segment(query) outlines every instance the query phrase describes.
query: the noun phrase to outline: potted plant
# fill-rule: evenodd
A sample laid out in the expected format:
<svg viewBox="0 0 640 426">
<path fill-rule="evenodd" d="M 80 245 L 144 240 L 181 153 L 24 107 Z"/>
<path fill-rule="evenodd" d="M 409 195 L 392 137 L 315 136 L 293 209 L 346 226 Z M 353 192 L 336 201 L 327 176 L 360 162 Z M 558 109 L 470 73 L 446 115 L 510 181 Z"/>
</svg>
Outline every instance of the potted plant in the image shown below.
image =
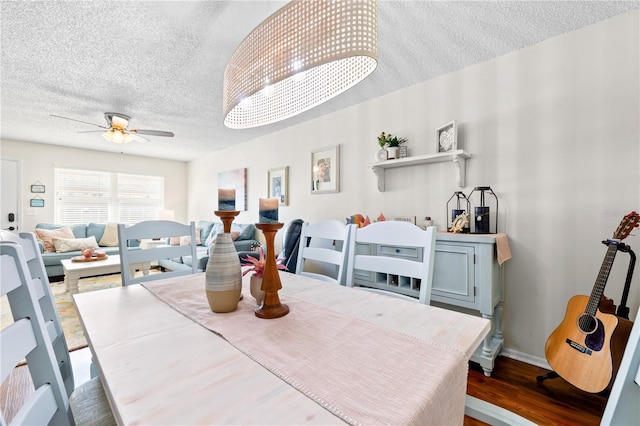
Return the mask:
<svg viewBox="0 0 640 426">
<path fill-rule="evenodd" d="M 399 146 L 408 141 L 406 138 L 400 138 L 391 134 L 387 134 L 383 131 L 378 138 L 378 142 L 381 147 L 386 149 L 388 153 L 388 159 L 394 159 L 399 158 L 398 154 Z"/>
<path fill-rule="evenodd" d="M 256 300 L 257 305 L 261 305 L 264 299 L 265 292 L 261 290 L 262 280 L 266 263 L 264 249 L 260 246 L 259 253 L 259 259 L 255 259 L 254 257 L 248 256 L 242 259 L 244 261 L 251 264 L 249 267 L 244 270 L 242 274 L 243 276 L 250 272 L 254 272 L 250 279 L 250 290 L 251 294 Z M 282 263 L 287 259 L 279 257 L 276 261 L 276 265 L 279 270 L 287 270 L 286 266 Z"/>
</svg>

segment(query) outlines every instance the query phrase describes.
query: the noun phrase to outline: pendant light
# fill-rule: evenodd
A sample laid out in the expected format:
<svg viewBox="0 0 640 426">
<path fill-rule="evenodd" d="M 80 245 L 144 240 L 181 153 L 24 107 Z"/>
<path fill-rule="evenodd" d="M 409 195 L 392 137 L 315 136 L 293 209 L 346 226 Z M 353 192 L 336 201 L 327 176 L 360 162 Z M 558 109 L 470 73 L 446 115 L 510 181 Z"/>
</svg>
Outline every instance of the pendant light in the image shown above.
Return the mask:
<svg viewBox="0 0 640 426">
<path fill-rule="evenodd" d="M 231 57 L 225 70 L 223 103 L 224 123 L 227 127 L 237 129 L 256 127 L 280 121 L 308 110 L 340 94 L 370 75 L 377 66 L 377 0 L 294 0 L 273 14 L 252 31 L 241 43 Z"/>
</svg>

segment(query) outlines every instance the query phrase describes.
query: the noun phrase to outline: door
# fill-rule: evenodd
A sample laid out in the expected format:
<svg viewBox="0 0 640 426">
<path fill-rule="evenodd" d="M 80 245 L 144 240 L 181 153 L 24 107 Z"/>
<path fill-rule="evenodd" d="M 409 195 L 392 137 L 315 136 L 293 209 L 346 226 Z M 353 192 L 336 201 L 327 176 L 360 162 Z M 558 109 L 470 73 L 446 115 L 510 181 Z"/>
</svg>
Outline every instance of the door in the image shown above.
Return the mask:
<svg viewBox="0 0 640 426">
<path fill-rule="evenodd" d="M 0 166 L 1 201 L 0 208 L 0 229 L 13 231 L 17 233 L 21 219 L 19 211 L 20 201 L 21 161 L 17 159 L 2 159 Z"/>
</svg>

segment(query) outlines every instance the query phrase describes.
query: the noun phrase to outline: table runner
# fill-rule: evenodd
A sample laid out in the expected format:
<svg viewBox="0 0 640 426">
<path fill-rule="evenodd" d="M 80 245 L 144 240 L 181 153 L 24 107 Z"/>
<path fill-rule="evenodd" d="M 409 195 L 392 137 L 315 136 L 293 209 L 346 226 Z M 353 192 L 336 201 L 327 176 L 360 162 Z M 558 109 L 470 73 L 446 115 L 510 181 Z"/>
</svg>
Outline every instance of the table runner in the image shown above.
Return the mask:
<svg viewBox="0 0 640 426">
<path fill-rule="evenodd" d="M 282 318 L 266 320 L 254 316 L 255 302 L 245 285 L 243 289 L 244 298 L 233 313 L 218 314 L 211 311 L 206 300 L 203 275 L 191 275 L 180 279 L 162 280 L 142 284 L 150 291 L 174 309 L 208 329 L 220 335 L 236 348 L 346 422 L 353 424 L 462 424 L 466 389 L 467 361 L 462 353 L 452 348 L 432 342 L 428 342 L 288 296 L 281 301 L 289 305 L 290 313 Z"/>
</svg>

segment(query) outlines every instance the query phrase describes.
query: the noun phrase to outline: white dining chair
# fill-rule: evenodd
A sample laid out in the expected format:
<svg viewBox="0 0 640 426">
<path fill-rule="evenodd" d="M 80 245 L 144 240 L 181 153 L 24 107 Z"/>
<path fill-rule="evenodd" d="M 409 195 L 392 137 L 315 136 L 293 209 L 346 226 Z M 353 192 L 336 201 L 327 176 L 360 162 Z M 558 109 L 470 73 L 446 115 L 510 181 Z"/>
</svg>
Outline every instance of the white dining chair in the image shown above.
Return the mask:
<svg viewBox="0 0 640 426">
<path fill-rule="evenodd" d="M 98 378 L 93 379 L 76 389 L 68 395 L 56 358 L 50 335 L 51 328 L 46 323 L 37 294 L 39 286 L 38 280 L 32 278 L 21 244 L 10 241 L 1 241 L 0 246 L 0 294 L 6 295 L 14 320 L 12 324 L 2 329 L 0 333 L 0 352 L 1 356 L 0 379 L 3 383 L 21 361 L 25 358 L 35 390 L 19 409 L 10 423 L 1 413 L 1 424 L 21 425 L 26 424 L 97 425 L 110 425 L 115 423 L 101 383 Z"/>
<path fill-rule="evenodd" d="M 361 228 L 353 226 L 350 230 L 348 254 L 347 281 L 347 286 L 358 288 L 418 302 L 424 304 L 430 304 L 435 250 L 435 227 L 428 227 L 426 231 L 410 223 L 400 221 L 380 221 Z M 390 286 L 405 287 L 406 282 L 407 291 L 417 292 L 418 298 L 388 290 Z M 358 280 L 358 274 L 369 274 L 374 278 L 368 281 Z"/>
<path fill-rule="evenodd" d="M 344 274 L 348 249 L 349 226 L 338 220 L 323 220 L 315 223 L 304 222 L 301 229 L 300 242 L 296 267 L 296 274 L 334 283 L 345 284 Z"/>
<path fill-rule="evenodd" d="M 30 274 L 35 286 L 36 297 L 40 306 L 48 332 L 50 336 L 54 351 L 66 389 L 69 396 L 75 387 L 71 362 L 68 348 L 57 309 L 36 237 L 34 233 L 21 233 L 17 234 L 4 230 L 0 230 L 0 243 L 9 242 L 17 243 L 21 246 Z"/>
<path fill-rule="evenodd" d="M 196 242 L 196 225 L 193 221 L 188 225 L 173 221 L 163 220 L 145 221 L 129 226 L 118 224 L 118 238 L 121 267 L 121 275 L 123 286 L 149 281 L 197 273 L 198 269 Z M 179 270 L 170 271 L 160 274 L 152 274 L 135 277 L 131 277 L 129 272 L 133 264 L 156 261 L 160 259 L 168 259 L 192 255 L 191 267 Z M 162 239 L 174 237 L 186 237 L 190 237 L 187 245 L 164 245 L 138 250 L 128 250 L 129 240 Z"/>
</svg>

